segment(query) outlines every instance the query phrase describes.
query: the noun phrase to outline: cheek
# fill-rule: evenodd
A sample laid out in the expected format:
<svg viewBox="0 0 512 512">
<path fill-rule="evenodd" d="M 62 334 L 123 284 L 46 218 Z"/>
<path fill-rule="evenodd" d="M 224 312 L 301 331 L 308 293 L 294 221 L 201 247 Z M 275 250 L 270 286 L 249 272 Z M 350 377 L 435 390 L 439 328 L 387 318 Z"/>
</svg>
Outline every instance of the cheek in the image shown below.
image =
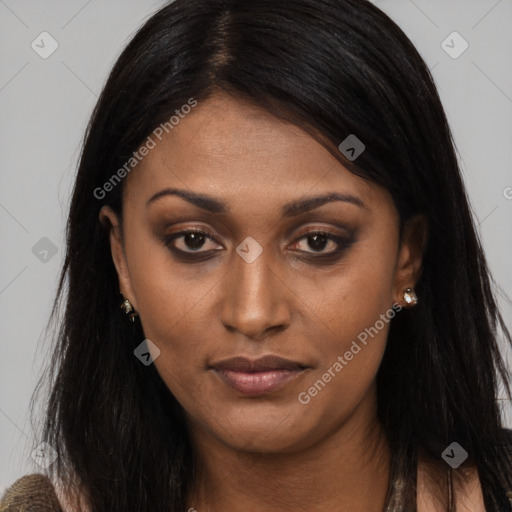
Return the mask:
<svg viewBox="0 0 512 512">
<path fill-rule="evenodd" d="M 313 350 L 321 356 L 321 364 L 310 376 L 303 391 L 301 403 L 315 402 L 318 407 L 327 407 L 329 402 L 336 401 L 338 407 L 342 406 L 348 410 L 352 408 L 362 399 L 375 377 L 384 353 L 390 323 L 397 313 L 393 307 L 393 270 L 396 256 L 392 250 L 380 250 L 377 254 L 362 246 L 343 267 L 334 272 L 326 279 L 322 279 L 318 286 L 317 291 L 310 294 L 310 305 L 317 304 L 312 316 L 317 318 L 322 328 L 323 335 L 313 338 L 315 346 Z M 311 297 L 316 294 L 316 300 L 312 302 Z"/>
<path fill-rule="evenodd" d="M 183 265 L 178 265 L 172 261 L 166 248 L 153 240 L 147 240 L 147 235 L 135 234 L 131 238 L 141 241 L 127 250 L 130 267 L 130 277 L 137 303 L 137 308 L 145 337 L 153 342 L 161 352 L 154 364 L 173 393 L 179 394 L 179 387 L 192 379 L 191 368 L 198 372 L 204 365 L 201 349 L 205 342 L 210 328 L 204 323 L 208 317 L 204 310 L 204 305 L 210 300 L 216 281 L 212 275 L 203 279 L 192 273 L 183 271 Z"/>
<path fill-rule="evenodd" d="M 397 256 L 396 251 L 383 240 L 376 237 L 369 237 L 360 241 L 348 257 L 342 264 L 328 272 L 324 272 L 314 278 L 318 283 L 315 290 L 309 290 L 308 295 L 314 294 L 317 313 L 332 333 L 339 333 L 343 340 L 354 338 L 367 327 L 371 326 L 394 304 L 393 287 L 395 276 L 394 271 Z"/>
<path fill-rule="evenodd" d="M 218 275 L 208 270 L 207 266 L 188 265 L 180 264 L 173 259 L 169 250 L 163 243 L 152 236 L 141 225 L 130 234 L 130 239 L 138 241 L 130 246 L 127 243 L 127 257 L 129 265 L 130 278 L 137 303 L 137 309 L 141 318 L 145 333 L 150 340 L 153 335 L 155 343 L 174 336 L 173 332 L 182 330 L 185 326 L 189 329 L 194 327 L 192 320 L 197 310 L 208 298 L 209 292 L 213 290 L 220 279 Z M 183 342 L 183 349 L 191 346 Z"/>
</svg>

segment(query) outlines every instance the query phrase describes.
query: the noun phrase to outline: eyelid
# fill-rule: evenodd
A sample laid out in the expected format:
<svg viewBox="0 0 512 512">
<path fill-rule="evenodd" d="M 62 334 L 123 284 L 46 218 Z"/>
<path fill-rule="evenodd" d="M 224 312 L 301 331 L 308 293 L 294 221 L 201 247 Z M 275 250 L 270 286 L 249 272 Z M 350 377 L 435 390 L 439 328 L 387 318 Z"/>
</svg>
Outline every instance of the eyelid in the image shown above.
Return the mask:
<svg viewBox="0 0 512 512">
<path fill-rule="evenodd" d="M 296 238 L 311 234 L 312 233 L 322 233 L 333 236 L 345 237 L 349 237 L 353 236 L 353 230 L 347 227 L 343 226 L 337 226 L 337 230 L 329 226 L 312 225 L 308 225 L 305 227 L 301 227 L 298 231 L 293 237 Z"/>
<path fill-rule="evenodd" d="M 310 223 L 310 224 L 303 226 L 294 232 L 289 234 L 289 236 L 293 236 L 293 239 L 296 240 L 304 236 L 312 234 L 320 233 L 335 237 L 349 239 L 354 239 L 356 235 L 356 229 L 352 228 L 347 225 L 323 225 Z"/>
</svg>

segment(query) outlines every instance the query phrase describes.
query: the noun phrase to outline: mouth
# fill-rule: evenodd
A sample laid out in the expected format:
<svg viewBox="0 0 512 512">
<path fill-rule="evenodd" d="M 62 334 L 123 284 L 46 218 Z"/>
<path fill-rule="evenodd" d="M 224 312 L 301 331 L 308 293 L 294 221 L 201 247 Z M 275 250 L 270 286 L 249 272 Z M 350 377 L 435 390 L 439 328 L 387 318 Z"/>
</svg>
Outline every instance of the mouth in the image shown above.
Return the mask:
<svg viewBox="0 0 512 512">
<path fill-rule="evenodd" d="M 268 394 L 283 387 L 303 373 L 309 367 L 300 363 L 272 355 L 268 355 L 258 359 L 254 360 L 242 357 L 237 357 L 225 360 L 213 364 L 208 368 L 212 369 L 222 382 L 234 390 L 247 396 L 256 396 Z"/>
</svg>

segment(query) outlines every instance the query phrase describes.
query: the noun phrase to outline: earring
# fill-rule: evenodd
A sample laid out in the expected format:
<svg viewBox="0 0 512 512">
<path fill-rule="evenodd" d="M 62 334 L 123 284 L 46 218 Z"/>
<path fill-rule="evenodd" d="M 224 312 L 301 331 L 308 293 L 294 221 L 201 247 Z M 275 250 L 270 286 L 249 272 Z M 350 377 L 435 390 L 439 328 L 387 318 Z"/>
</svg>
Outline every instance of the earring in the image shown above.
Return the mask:
<svg viewBox="0 0 512 512">
<path fill-rule="evenodd" d="M 124 310 L 125 314 L 128 315 L 129 318 L 131 322 L 135 322 L 135 317 L 139 315 L 138 314 L 134 309 L 132 305 L 129 300 L 123 297 L 124 299 L 122 303 L 121 304 L 120 308 Z"/>
<path fill-rule="evenodd" d="M 415 306 L 418 302 L 418 298 L 415 292 L 412 288 L 407 288 L 403 293 L 403 298 L 407 305 L 411 306 Z"/>
</svg>

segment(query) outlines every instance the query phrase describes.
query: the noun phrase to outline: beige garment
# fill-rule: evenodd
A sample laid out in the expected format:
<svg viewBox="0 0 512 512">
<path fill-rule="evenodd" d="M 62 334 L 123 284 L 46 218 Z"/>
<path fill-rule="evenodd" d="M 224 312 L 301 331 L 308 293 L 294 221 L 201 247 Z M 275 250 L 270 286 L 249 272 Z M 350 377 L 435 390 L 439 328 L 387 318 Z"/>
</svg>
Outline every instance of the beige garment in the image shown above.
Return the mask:
<svg viewBox="0 0 512 512">
<path fill-rule="evenodd" d="M 0 501 L 0 512 L 29 512 L 33 511 L 58 512 L 65 512 L 58 499 L 54 488 L 50 480 L 45 476 L 41 474 L 31 474 L 22 477 L 14 482 L 5 492 Z"/>
</svg>

